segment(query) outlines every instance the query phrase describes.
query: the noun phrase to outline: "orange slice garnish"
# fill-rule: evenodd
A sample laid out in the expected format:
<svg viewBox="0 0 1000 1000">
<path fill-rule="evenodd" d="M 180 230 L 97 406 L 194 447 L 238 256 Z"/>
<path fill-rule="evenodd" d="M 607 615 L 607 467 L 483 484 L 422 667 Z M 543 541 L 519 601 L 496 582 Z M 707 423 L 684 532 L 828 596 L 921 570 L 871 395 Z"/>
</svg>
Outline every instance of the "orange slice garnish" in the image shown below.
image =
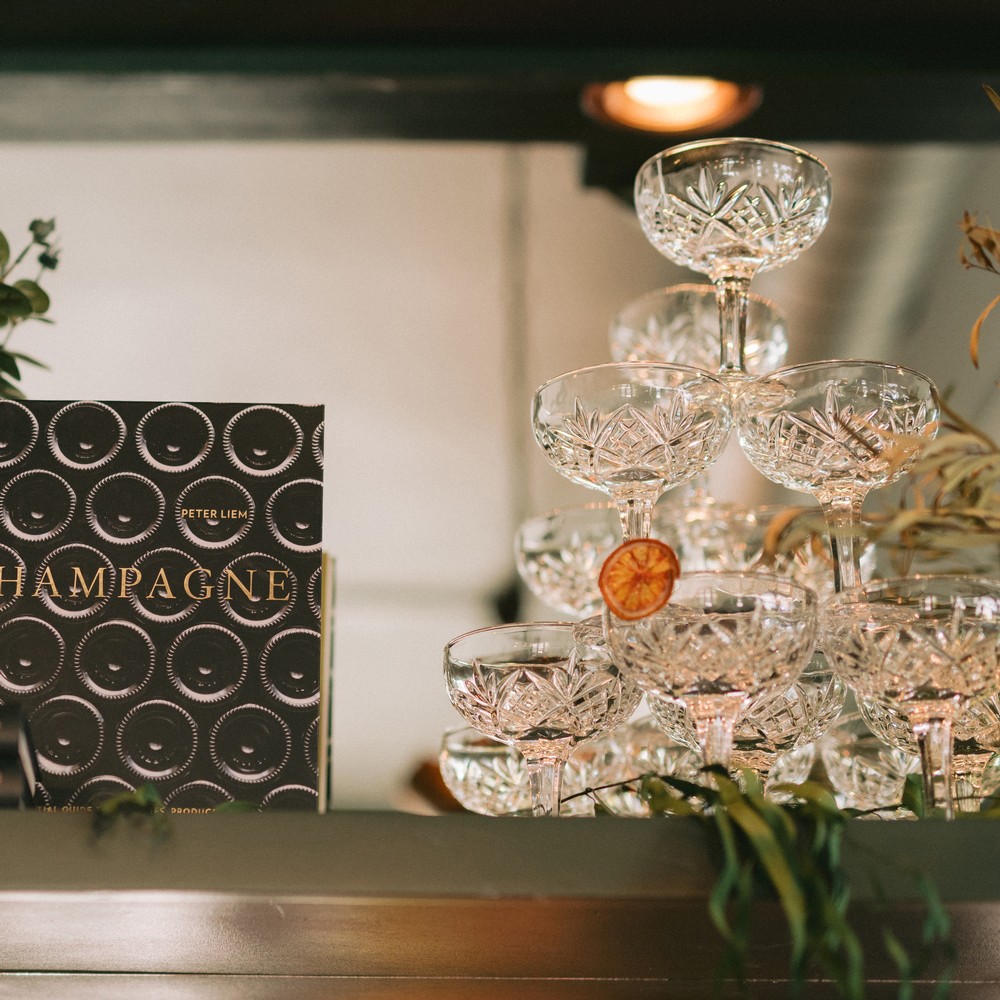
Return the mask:
<svg viewBox="0 0 1000 1000">
<path fill-rule="evenodd" d="M 650 538 L 637 538 L 624 543 L 611 552 L 603 563 L 598 582 L 603 597 L 610 610 L 618 617 L 627 620 L 637 620 L 655 612 L 667 603 L 680 572 L 680 565 L 675 551 L 664 542 Z"/>
</svg>

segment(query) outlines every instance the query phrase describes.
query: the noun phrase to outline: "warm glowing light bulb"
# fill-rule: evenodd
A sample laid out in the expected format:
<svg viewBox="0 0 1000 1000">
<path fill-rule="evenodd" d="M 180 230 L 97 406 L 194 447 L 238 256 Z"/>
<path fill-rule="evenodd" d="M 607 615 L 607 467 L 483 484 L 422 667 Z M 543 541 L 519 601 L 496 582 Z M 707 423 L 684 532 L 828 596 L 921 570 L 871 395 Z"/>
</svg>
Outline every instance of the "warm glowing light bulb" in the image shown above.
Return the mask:
<svg viewBox="0 0 1000 1000">
<path fill-rule="evenodd" d="M 720 84 L 711 78 L 699 77 L 657 77 L 637 77 L 627 80 L 623 85 L 624 92 L 631 100 L 651 108 L 676 108 L 701 105 L 713 99 L 717 93 Z"/>
<path fill-rule="evenodd" d="M 760 89 L 705 77 L 641 76 L 624 81 L 588 87 L 583 96 L 584 109 L 596 117 L 633 128 L 661 132 L 692 132 L 731 124 L 746 116 L 757 107 L 760 97 Z"/>
</svg>

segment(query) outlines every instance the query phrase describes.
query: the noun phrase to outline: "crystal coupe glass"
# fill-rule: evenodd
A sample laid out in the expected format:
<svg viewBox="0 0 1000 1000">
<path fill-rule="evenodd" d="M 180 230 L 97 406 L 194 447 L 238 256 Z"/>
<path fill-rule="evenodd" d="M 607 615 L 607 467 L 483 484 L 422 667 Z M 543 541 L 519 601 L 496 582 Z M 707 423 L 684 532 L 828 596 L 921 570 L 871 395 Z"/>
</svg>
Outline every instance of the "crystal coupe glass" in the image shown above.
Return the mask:
<svg viewBox="0 0 1000 1000">
<path fill-rule="evenodd" d="M 658 153 L 640 167 L 634 185 L 635 208 L 646 237 L 659 252 L 676 263 L 708 276 L 715 287 L 719 313 L 721 375 L 738 379 L 745 377 L 745 347 L 750 283 L 755 273 L 783 266 L 797 257 L 822 234 L 829 216 L 831 194 L 829 170 L 812 154 L 788 145 L 752 138 L 716 138 L 677 145 Z"/>
<path fill-rule="evenodd" d="M 613 361 L 648 361 L 682 364 L 717 372 L 720 366 L 719 312 L 713 285 L 692 283 L 667 287 L 649 292 L 629 302 L 616 312 L 609 326 L 610 351 Z M 788 350 L 787 327 L 784 314 L 774 302 L 751 293 L 748 299 L 747 328 L 744 353 L 746 371 L 754 376 L 766 373 L 782 365 Z"/>
<path fill-rule="evenodd" d="M 521 578 L 533 594 L 549 607 L 574 618 L 587 617 L 598 613 L 603 603 L 598 581 L 600 570 L 605 559 L 621 541 L 621 524 L 616 505 L 605 502 L 557 508 L 528 518 L 521 523 L 515 533 L 514 548 L 515 565 Z"/>
<path fill-rule="evenodd" d="M 636 620 L 621 619 L 605 606 L 603 617 L 611 655 L 625 673 L 633 677 L 651 698 L 675 700 L 684 706 L 693 720 L 705 763 L 729 768 L 735 725 L 753 699 L 787 691 L 808 663 L 814 647 L 817 625 L 817 600 L 813 591 L 784 578 L 758 573 L 703 572 L 680 575 L 667 605 L 657 612 Z"/>
<path fill-rule="evenodd" d="M 445 647 L 444 672 L 450 700 L 467 723 L 485 735 L 516 747 L 523 754 L 528 771 L 533 815 L 559 815 L 563 765 L 580 743 L 608 733 L 628 719 L 641 701 L 641 690 L 611 661 L 599 617 L 577 623 L 557 622 L 516 623 L 486 627 L 455 637 Z"/>
<path fill-rule="evenodd" d="M 880 813 L 887 818 L 909 818 L 913 813 L 899 809 L 906 776 L 920 768 L 916 752 L 906 752 L 886 743 L 870 730 L 861 714 L 852 711 L 838 719 L 819 742 L 820 759 L 840 807 Z"/>
<path fill-rule="evenodd" d="M 835 668 L 860 697 L 883 702 L 907 716 L 920 751 L 926 802 L 941 810 L 946 818 L 954 817 L 953 760 L 954 721 L 973 700 L 990 697 L 1000 691 L 1000 581 L 972 577 L 943 575 L 884 580 L 871 583 L 862 590 L 837 595 L 826 606 L 823 617 L 823 646 Z"/>
<path fill-rule="evenodd" d="M 696 368 L 653 363 L 611 363 L 572 371 L 544 383 L 533 396 L 531 412 L 534 437 L 553 467 L 572 481 L 608 494 L 618 507 L 624 540 L 649 536 L 652 506 L 666 490 L 689 482 L 711 467 L 727 443 L 732 425 L 729 390 L 718 378 Z"/>
<path fill-rule="evenodd" d="M 443 735 L 438 757 L 441 779 L 457 801 L 468 811 L 491 816 L 527 815 L 531 813 L 530 782 L 524 757 L 513 745 L 490 738 L 470 727 L 460 726 L 448 730 Z M 583 795 L 573 796 L 592 784 L 592 763 L 578 750 L 563 768 L 561 815 L 593 815 L 592 803 Z M 603 743 L 602 739 L 586 746 L 599 747 Z"/>
<path fill-rule="evenodd" d="M 863 502 L 869 491 L 890 484 L 904 472 L 915 452 L 913 440 L 936 435 L 940 406 L 935 386 L 925 375 L 907 368 L 876 362 L 852 360 L 831 360 L 779 369 L 745 384 L 734 403 L 741 447 L 752 464 L 767 478 L 794 491 L 812 494 L 822 505 L 834 554 L 835 589 L 841 592 L 861 585 L 859 524 Z"/>
<path fill-rule="evenodd" d="M 846 688 L 820 651 L 815 651 L 811 660 L 788 689 L 776 695 L 770 692 L 751 701 L 736 720 L 731 764 L 735 769 L 754 769 L 764 785 L 779 758 L 812 745 L 823 736 L 840 714 L 845 702 Z M 698 737 L 692 720 L 681 702 L 647 696 L 651 716 L 669 737 L 683 745 L 698 747 Z"/>
<path fill-rule="evenodd" d="M 981 800 L 984 771 L 1000 747 L 1000 705 L 995 697 L 970 701 L 957 715 L 952 724 L 953 745 L 952 750 L 953 798 L 958 811 L 977 811 Z M 918 758 L 920 750 L 908 717 L 886 703 L 859 696 L 857 703 L 859 714 L 871 732 L 889 747 Z"/>
</svg>

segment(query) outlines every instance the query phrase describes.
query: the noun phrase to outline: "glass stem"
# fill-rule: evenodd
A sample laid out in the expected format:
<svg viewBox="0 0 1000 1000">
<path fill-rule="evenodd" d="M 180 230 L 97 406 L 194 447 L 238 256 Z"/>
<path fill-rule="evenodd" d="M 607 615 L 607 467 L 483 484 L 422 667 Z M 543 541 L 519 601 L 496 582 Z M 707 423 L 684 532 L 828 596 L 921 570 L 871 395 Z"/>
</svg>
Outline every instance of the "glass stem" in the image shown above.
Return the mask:
<svg viewBox="0 0 1000 1000">
<path fill-rule="evenodd" d="M 548 757 L 539 759 L 526 759 L 526 769 L 528 773 L 532 816 L 558 816 L 560 809 L 563 761 L 558 759 Z"/>
<path fill-rule="evenodd" d="M 715 280 L 716 299 L 719 315 L 720 339 L 720 362 L 719 375 L 745 375 L 744 354 L 749 300 L 750 278 L 728 275 Z"/>
<path fill-rule="evenodd" d="M 654 498 L 645 494 L 638 494 L 625 497 L 616 497 L 616 503 L 621 521 L 623 541 L 628 541 L 638 538 L 649 538 L 651 533 L 652 513 Z"/>
<path fill-rule="evenodd" d="M 911 724 L 918 744 L 922 770 L 925 810 L 940 810 L 946 820 L 954 819 L 955 815 L 953 788 L 953 743 L 952 720 L 949 715 L 943 713 L 911 718 Z"/>
<path fill-rule="evenodd" d="M 956 811 L 977 812 L 984 797 L 984 781 L 987 766 L 996 753 L 991 750 L 980 753 L 966 753 L 956 758 L 953 751 L 953 782 L 952 787 L 954 803 Z"/>
<path fill-rule="evenodd" d="M 696 699 L 702 704 L 689 704 L 688 709 L 694 720 L 705 766 L 717 765 L 728 772 L 730 769 L 736 720 L 743 701 L 743 696 L 719 695 Z"/>
<path fill-rule="evenodd" d="M 829 533 L 834 566 L 834 586 L 837 593 L 858 589 L 862 586 L 860 570 L 860 554 L 864 543 L 858 530 L 861 523 L 861 513 L 864 495 L 853 495 L 835 498 L 824 504 L 824 515 Z"/>
</svg>

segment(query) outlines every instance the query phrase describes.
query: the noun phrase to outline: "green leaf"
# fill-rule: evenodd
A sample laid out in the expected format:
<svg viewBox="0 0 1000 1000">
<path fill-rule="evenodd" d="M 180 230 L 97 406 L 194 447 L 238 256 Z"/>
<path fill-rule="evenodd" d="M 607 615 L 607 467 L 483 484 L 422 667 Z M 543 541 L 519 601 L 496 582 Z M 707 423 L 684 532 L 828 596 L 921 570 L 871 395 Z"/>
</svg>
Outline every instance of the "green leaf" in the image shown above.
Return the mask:
<svg viewBox="0 0 1000 1000">
<path fill-rule="evenodd" d="M 709 899 L 709 913 L 711 920 L 727 945 L 719 975 L 732 974 L 742 979 L 747 945 L 748 926 L 740 924 L 740 918 L 746 916 L 748 912 L 745 905 L 737 905 L 735 923 L 729 919 L 729 902 L 734 899 L 739 903 L 741 897 L 752 894 L 752 871 L 748 871 L 741 859 L 730 820 L 724 811 L 719 810 L 712 814 L 722 848 L 724 863 Z"/>
<path fill-rule="evenodd" d="M 925 807 L 922 776 L 917 773 L 907 775 L 904 781 L 901 802 L 901 807 L 909 810 L 919 818 L 925 818 Z"/>
<path fill-rule="evenodd" d="M 10 259 L 10 246 L 4 234 L 0 231 L 0 273 L 7 267 Z"/>
<path fill-rule="evenodd" d="M 1 348 L 0 349 L 0 370 L 11 377 L 15 381 L 20 380 L 21 376 L 17 361 L 11 353 Z"/>
<path fill-rule="evenodd" d="M 123 792 L 110 797 L 98 805 L 93 812 L 92 829 L 95 836 L 100 836 L 120 818 L 130 818 L 134 820 L 148 820 L 157 839 L 163 839 L 169 831 L 163 802 L 155 786 L 149 782 L 134 790 Z"/>
<path fill-rule="evenodd" d="M 659 775 L 660 779 L 672 788 L 679 792 L 684 799 L 703 803 L 708 806 L 713 806 L 720 801 L 719 793 L 716 789 L 670 775 Z"/>
<path fill-rule="evenodd" d="M 806 948 L 806 907 L 805 898 L 787 858 L 770 827 L 745 801 L 736 800 L 727 803 L 727 810 L 733 821 L 739 825 L 749 839 L 777 895 L 787 918 L 792 939 L 793 962 L 799 963 Z"/>
<path fill-rule="evenodd" d="M 687 816 L 694 815 L 697 811 L 696 807 L 680 795 L 673 794 L 670 790 L 670 786 L 665 779 L 653 773 L 643 774 L 640 779 L 638 793 L 641 800 L 645 802 L 650 812 L 655 815 L 678 815 Z"/>
<path fill-rule="evenodd" d="M 35 242 L 45 244 L 52 233 L 55 229 L 55 219 L 45 220 L 35 219 L 30 223 L 29 228 Z"/>
<path fill-rule="evenodd" d="M 257 804 L 244 800 L 234 800 L 222 803 L 213 808 L 213 812 L 220 813 L 236 813 L 259 812 L 260 808 Z"/>
<path fill-rule="evenodd" d="M 25 318 L 31 315 L 32 307 L 30 300 L 24 292 L 14 286 L 0 283 L 0 313 L 8 317 Z"/>
<path fill-rule="evenodd" d="M 14 282 L 13 286 L 24 294 L 30 302 L 33 313 L 40 314 L 46 313 L 50 306 L 50 300 L 48 295 L 36 282 L 26 279 L 21 279 Z"/>
<path fill-rule="evenodd" d="M 913 969 L 908 953 L 894 932 L 889 928 L 883 928 L 883 943 L 887 952 L 893 961 L 900 975 L 901 980 L 900 997 L 912 996 L 912 983 Z"/>
<path fill-rule="evenodd" d="M 20 352 L 9 351 L 9 355 L 19 361 L 45 370 L 49 370 L 49 366 L 41 361 Z"/>
<path fill-rule="evenodd" d="M 786 793 L 803 801 L 811 803 L 818 807 L 829 819 L 839 819 L 842 815 L 836 803 L 836 799 L 830 790 L 817 781 L 807 781 L 800 783 L 783 783 L 775 785 L 769 789 L 771 796 L 776 792 Z"/>
<path fill-rule="evenodd" d="M 24 393 L 17 387 L 0 376 L 0 398 L 9 399 L 25 399 Z"/>
</svg>

